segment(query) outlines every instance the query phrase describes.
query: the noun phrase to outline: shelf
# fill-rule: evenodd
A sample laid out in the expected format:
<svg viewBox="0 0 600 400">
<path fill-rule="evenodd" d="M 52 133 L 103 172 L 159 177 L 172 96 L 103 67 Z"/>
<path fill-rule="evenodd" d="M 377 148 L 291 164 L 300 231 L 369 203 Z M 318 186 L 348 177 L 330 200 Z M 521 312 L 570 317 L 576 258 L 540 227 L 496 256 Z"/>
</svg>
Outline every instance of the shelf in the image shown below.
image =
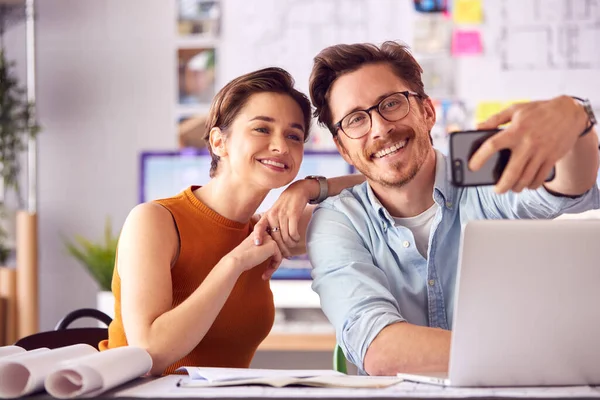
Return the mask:
<svg viewBox="0 0 600 400">
<path fill-rule="evenodd" d="M 274 333 L 269 335 L 261 344 L 258 349 L 260 351 L 333 351 L 336 345 L 335 334 L 313 334 L 309 333 L 299 334 Z"/>
</svg>

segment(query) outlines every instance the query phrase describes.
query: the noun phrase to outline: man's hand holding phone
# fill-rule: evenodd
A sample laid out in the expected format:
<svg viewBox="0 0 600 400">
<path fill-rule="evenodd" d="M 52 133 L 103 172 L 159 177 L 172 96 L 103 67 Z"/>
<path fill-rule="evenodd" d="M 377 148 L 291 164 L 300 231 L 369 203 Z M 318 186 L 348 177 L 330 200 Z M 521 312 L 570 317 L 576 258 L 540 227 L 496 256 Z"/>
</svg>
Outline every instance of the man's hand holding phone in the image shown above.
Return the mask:
<svg viewBox="0 0 600 400">
<path fill-rule="evenodd" d="M 510 159 L 495 187 L 496 193 L 504 193 L 510 190 L 519 192 L 526 188 L 535 189 L 542 185 L 549 175 L 554 165 L 573 148 L 581 132 L 586 128 L 587 118 L 571 97 L 561 96 L 548 101 L 538 101 L 516 104 L 491 117 L 486 121 L 478 125 L 478 129 L 494 129 L 503 124 L 511 122 L 507 128 L 488 138 L 471 157 L 469 163 L 469 170 L 477 171 L 496 153 L 504 149 L 510 150 Z M 577 121 L 577 127 L 573 126 L 573 121 Z"/>
</svg>

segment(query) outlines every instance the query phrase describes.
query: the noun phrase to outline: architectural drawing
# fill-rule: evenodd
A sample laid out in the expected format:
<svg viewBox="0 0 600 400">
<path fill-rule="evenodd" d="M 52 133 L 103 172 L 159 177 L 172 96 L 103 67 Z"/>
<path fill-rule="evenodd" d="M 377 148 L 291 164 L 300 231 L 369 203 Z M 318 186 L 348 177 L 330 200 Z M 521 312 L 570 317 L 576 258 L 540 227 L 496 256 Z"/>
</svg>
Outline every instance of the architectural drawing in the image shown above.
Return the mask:
<svg viewBox="0 0 600 400">
<path fill-rule="evenodd" d="M 407 41 L 410 29 L 400 22 L 407 11 L 411 11 L 411 4 L 394 0 L 258 0 L 255 7 L 226 10 L 232 19 L 243 24 L 243 37 L 232 37 L 227 40 L 239 39 L 247 50 L 243 52 L 245 69 L 250 70 L 263 67 L 267 61 L 269 65 L 278 65 L 290 71 L 302 89 L 306 89 L 313 59 L 318 52 L 328 46 L 341 43 L 369 42 L 378 43 L 388 40 Z M 233 71 L 230 75 L 235 76 L 239 72 Z"/>
<path fill-rule="evenodd" d="M 501 65 L 503 70 L 591 69 L 600 68 L 600 54 L 599 50 L 600 34 L 600 0 L 502 0 L 501 11 L 501 22 L 499 34 Z"/>
</svg>

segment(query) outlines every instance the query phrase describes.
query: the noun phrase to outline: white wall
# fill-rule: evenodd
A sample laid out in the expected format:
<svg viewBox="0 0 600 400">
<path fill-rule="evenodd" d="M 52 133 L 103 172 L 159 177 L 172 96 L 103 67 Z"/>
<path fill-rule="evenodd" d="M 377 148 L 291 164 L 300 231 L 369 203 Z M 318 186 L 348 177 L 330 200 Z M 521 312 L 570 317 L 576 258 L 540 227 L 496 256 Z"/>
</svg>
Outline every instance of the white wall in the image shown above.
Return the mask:
<svg viewBox="0 0 600 400">
<path fill-rule="evenodd" d="M 138 152 L 143 149 L 173 148 L 176 144 L 173 114 L 176 63 L 173 41 L 175 29 L 174 2 L 162 0 L 44 0 L 37 2 L 37 47 L 38 111 L 43 130 L 39 137 L 38 185 L 40 298 L 41 329 L 52 329 L 59 319 L 72 309 L 86 306 L 94 307 L 97 286 L 84 269 L 65 253 L 61 235 L 81 234 L 90 238 L 101 239 L 106 216 L 110 216 L 116 230 L 121 226 L 128 212 L 137 202 Z"/>
</svg>

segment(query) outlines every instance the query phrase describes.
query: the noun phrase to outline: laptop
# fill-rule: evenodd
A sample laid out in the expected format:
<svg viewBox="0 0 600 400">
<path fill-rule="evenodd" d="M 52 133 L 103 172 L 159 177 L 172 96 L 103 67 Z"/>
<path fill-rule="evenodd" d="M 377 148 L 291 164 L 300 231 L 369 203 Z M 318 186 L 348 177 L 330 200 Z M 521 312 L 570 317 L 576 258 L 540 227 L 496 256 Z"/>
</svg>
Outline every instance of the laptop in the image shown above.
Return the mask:
<svg viewBox="0 0 600 400">
<path fill-rule="evenodd" d="M 486 220 L 469 222 L 464 228 L 461 243 L 449 367 L 448 373 L 430 374 L 397 374 L 406 380 L 448 386 L 471 387 L 502 386 L 539 386 L 600 385 L 600 220 L 591 220 Z"/>
</svg>

